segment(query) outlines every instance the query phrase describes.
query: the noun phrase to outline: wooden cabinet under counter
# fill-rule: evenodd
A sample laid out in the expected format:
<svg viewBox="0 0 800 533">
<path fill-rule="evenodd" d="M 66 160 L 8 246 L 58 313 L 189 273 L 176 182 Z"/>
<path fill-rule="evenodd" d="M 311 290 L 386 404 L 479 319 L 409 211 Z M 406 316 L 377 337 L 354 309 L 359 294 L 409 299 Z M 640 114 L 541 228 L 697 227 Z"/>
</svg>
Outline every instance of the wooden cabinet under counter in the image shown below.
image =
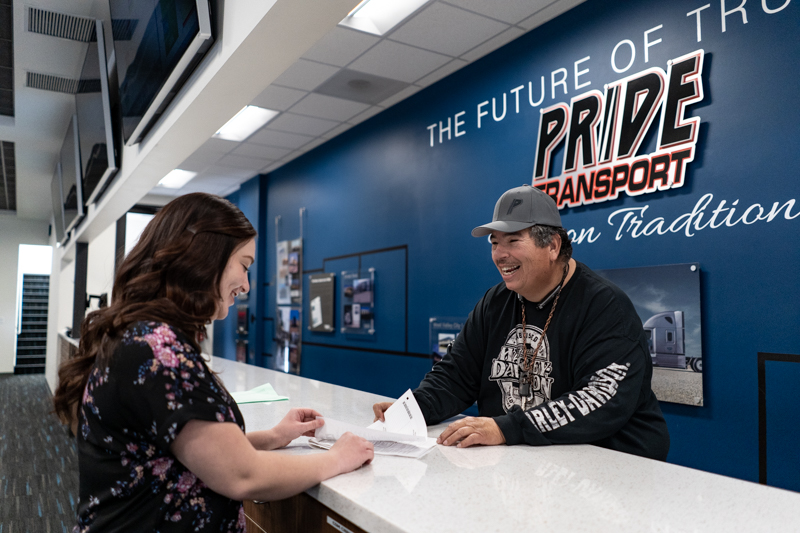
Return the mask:
<svg viewBox="0 0 800 533">
<path fill-rule="evenodd" d="M 309 533 L 313 532 L 326 533 L 366 533 L 365 531 L 305 493 L 290 498 L 274 502 L 264 502 L 244 501 L 244 508 L 247 519 L 247 533 Z"/>
</svg>

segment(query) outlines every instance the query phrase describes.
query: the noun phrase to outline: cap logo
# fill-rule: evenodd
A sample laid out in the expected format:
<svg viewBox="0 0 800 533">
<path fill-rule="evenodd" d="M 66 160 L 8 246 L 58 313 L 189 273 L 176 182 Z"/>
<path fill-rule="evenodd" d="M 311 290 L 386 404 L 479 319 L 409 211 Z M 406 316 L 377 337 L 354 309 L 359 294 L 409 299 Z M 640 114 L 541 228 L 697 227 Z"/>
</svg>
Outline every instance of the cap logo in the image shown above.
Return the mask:
<svg viewBox="0 0 800 533">
<path fill-rule="evenodd" d="M 516 198 L 515 198 L 510 205 L 506 214 L 507 216 L 511 214 L 514 208 L 523 203 L 522 199 Z"/>
</svg>

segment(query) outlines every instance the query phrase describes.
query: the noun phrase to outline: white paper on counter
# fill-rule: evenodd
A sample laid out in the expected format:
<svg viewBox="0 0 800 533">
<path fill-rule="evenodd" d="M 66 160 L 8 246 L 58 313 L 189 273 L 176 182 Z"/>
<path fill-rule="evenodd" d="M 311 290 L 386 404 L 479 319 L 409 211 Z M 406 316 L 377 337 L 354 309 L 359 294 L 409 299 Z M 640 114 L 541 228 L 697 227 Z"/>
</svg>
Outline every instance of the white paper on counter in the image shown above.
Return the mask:
<svg viewBox="0 0 800 533">
<path fill-rule="evenodd" d="M 328 418 L 323 417 L 324 425 L 315 431 L 315 437 L 308 440 L 311 446 L 328 449 L 345 433 L 349 432 L 361 437 L 373 443 L 375 455 L 392 455 L 416 458 L 422 457 L 436 445 L 436 439 L 405 433 L 397 433 L 381 430 L 366 428 Z"/>
<path fill-rule="evenodd" d="M 406 442 L 411 442 L 424 443 L 428 437 L 422 437 L 406 433 L 396 433 L 362 427 L 333 419 L 324 417 L 318 417 L 324 419 L 324 425 L 315 430 L 315 438 L 319 440 L 336 440 L 342 436 L 345 432 L 350 432 L 372 442 L 381 441 Z"/>
<path fill-rule="evenodd" d="M 427 437 L 427 426 L 424 417 L 414 396 L 409 388 L 404 394 L 387 409 L 384 413 L 385 422 L 379 420 L 367 427 L 371 429 L 379 430 L 396 433 Z"/>
</svg>

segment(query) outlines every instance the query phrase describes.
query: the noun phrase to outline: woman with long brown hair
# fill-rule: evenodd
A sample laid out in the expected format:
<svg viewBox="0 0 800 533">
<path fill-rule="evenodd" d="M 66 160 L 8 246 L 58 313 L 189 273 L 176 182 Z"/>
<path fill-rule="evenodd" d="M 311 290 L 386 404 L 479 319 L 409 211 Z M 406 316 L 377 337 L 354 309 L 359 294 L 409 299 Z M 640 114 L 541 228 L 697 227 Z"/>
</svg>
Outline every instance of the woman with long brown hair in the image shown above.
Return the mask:
<svg viewBox="0 0 800 533">
<path fill-rule="evenodd" d="M 218 196 L 196 193 L 177 198 L 162 209 L 146 227 L 138 243 L 125 259 L 116 274 L 111 305 L 89 314 L 83 323 L 78 353 L 59 368 L 59 385 L 54 396 L 55 411 L 78 435 L 80 494 L 77 531 L 245 531 L 241 499 L 275 500 L 294 495 L 330 477 L 356 469 L 373 458 L 372 444 L 350 434 L 343 436 L 328 453 L 295 456 L 268 452 L 320 427 L 319 413 L 309 409 L 294 409 L 272 430 L 245 433 L 244 420 L 234 401 L 203 359 L 198 343 L 212 320 L 224 318 L 238 293 L 249 291 L 247 271 L 254 261 L 256 231 L 237 207 Z"/>
</svg>

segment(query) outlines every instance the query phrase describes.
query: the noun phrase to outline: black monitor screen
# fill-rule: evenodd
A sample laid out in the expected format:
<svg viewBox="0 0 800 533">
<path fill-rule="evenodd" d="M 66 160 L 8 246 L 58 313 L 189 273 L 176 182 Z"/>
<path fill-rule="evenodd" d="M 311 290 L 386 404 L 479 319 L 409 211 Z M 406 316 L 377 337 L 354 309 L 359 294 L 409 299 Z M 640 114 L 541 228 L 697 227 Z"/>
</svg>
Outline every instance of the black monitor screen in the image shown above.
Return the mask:
<svg viewBox="0 0 800 533">
<path fill-rule="evenodd" d="M 83 208 L 83 199 L 80 175 L 80 155 L 78 150 L 77 127 L 76 117 L 74 115 L 69 124 L 61 150 L 60 156 L 61 176 L 61 184 L 65 231 L 69 232 L 80 220 L 84 213 Z"/>
<path fill-rule="evenodd" d="M 61 182 L 60 163 L 57 163 L 51 183 L 51 192 L 54 221 L 54 227 L 56 241 L 61 242 L 65 236 L 65 232 L 63 212 L 63 199 L 61 189 Z"/>
<path fill-rule="evenodd" d="M 109 0 L 113 30 L 117 71 L 120 88 L 120 102 L 124 136 L 126 143 L 136 131 L 136 138 L 143 134 L 137 130 L 142 119 L 153 114 L 152 105 L 163 108 L 169 100 L 159 101 L 165 96 L 162 91 L 171 75 L 200 33 L 200 19 L 198 15 L 198 2 L 194 0 Z M 206 9 L 204 21 L 208 19 L 207 5 L 202 3 Z"/>
<path fill-rule="evenodd" d="M 89 43 L 82 70 L 76 100 L 76 109 L 83 167 L 83 193 L 87 204 L 93 202 L 116 170 L 117 164 L 112 133 L 110 105 L 106 64 L 103 26 L 101 21 L 97 21 L 97 39 Z"/>
</svg>

